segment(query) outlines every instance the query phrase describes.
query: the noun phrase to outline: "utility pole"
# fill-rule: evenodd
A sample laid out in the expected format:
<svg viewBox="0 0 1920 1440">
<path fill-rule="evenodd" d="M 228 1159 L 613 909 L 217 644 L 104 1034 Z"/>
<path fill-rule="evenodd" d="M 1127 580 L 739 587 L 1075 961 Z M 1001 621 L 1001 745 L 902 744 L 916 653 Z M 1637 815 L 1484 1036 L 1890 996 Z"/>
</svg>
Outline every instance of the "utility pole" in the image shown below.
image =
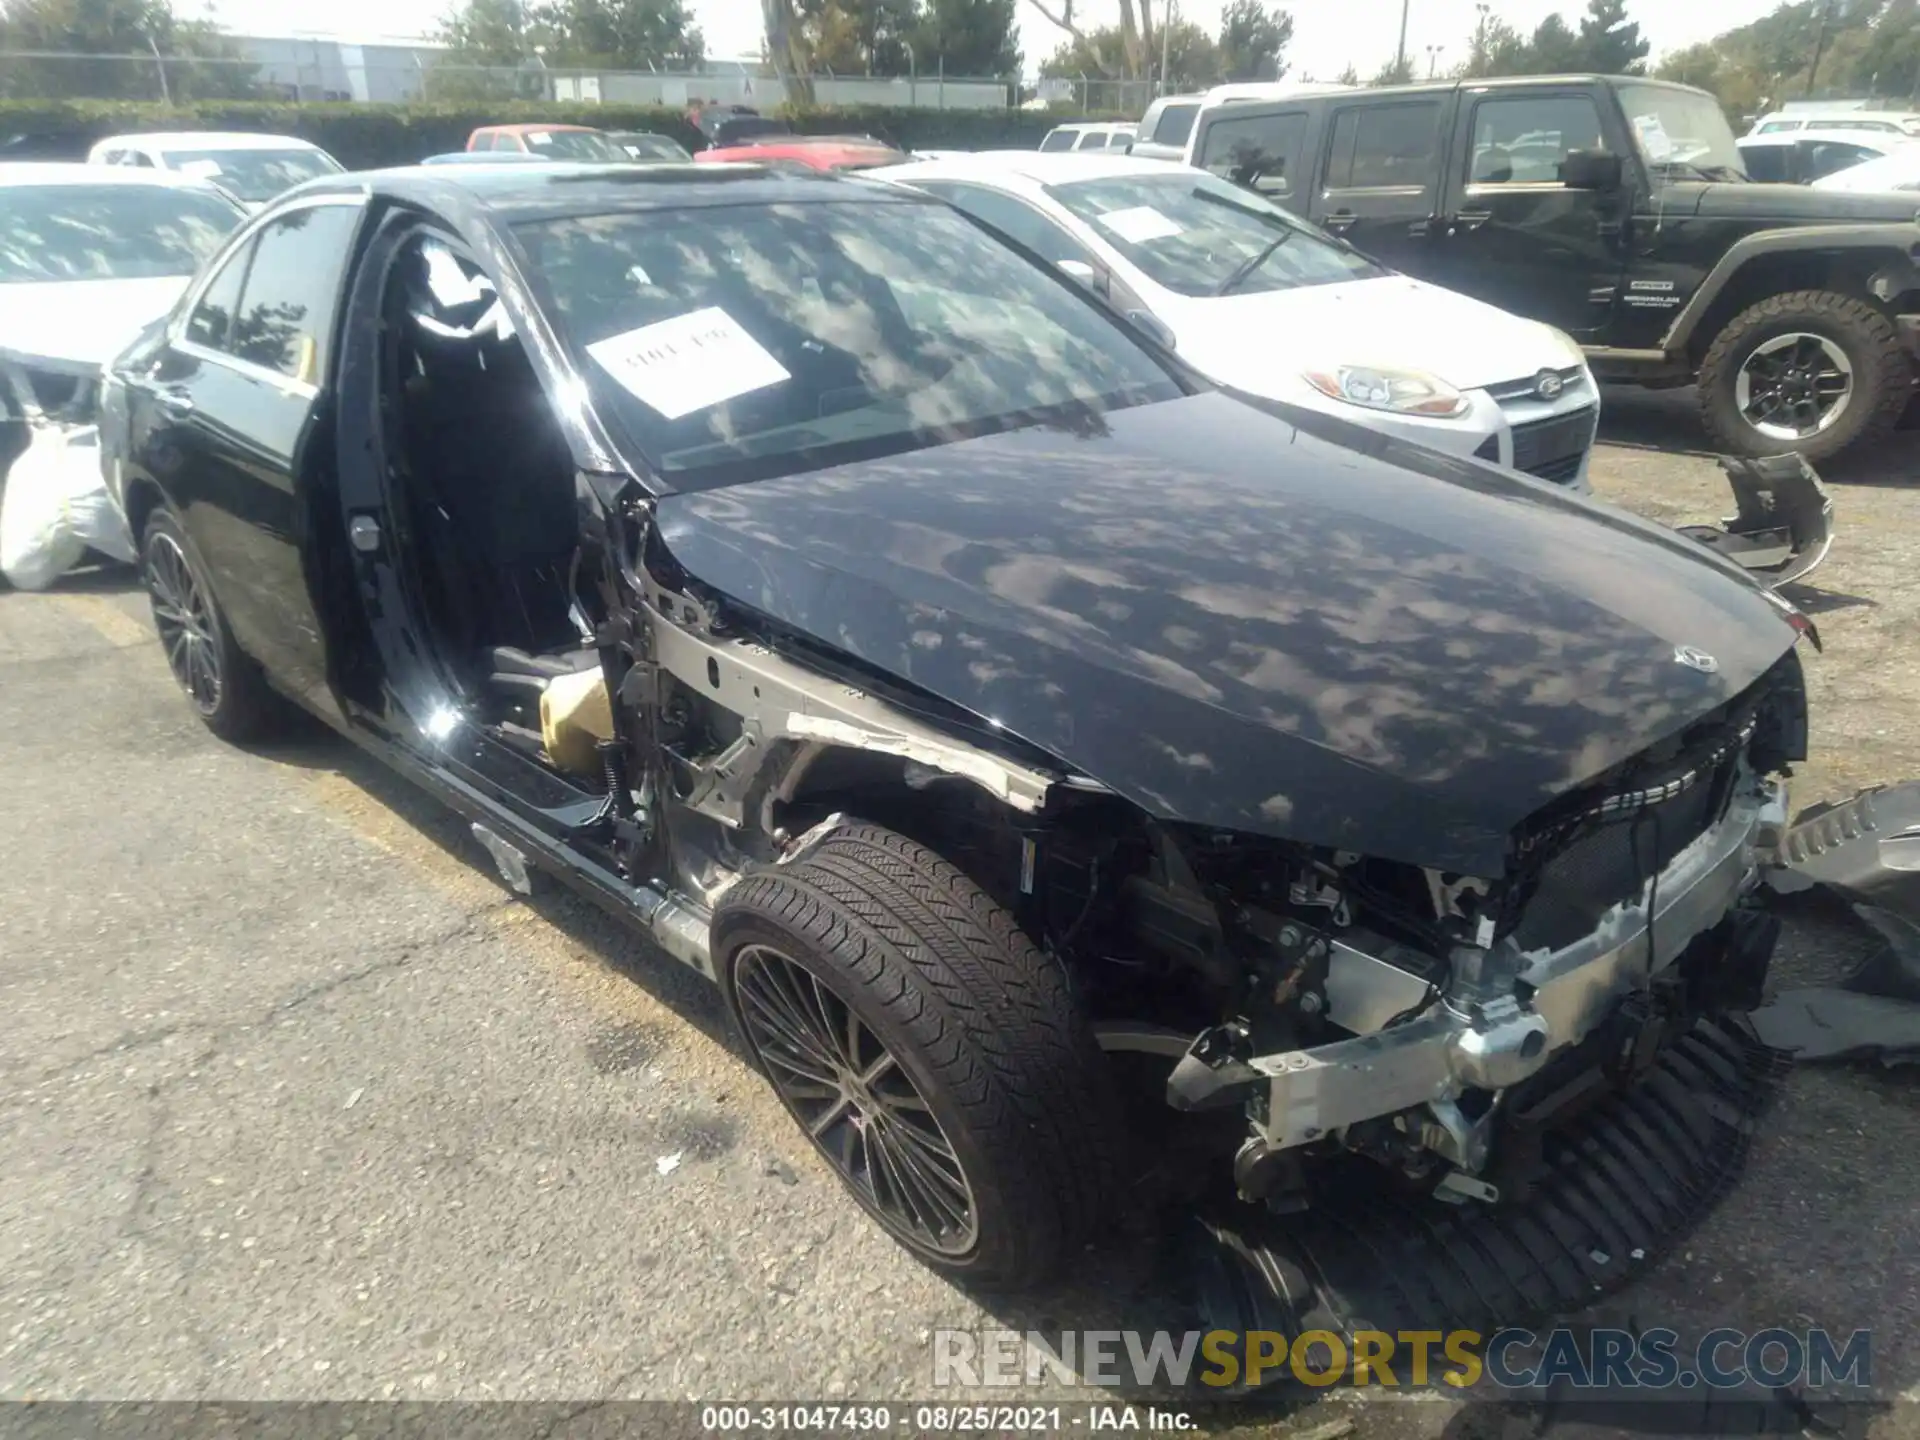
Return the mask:
<svg viewBox="0 0 1920 1440">
<path fill-rule="evenodd" d="M 163 104 L 172 105 L 170 88 L 163 56 L 151 32 L 144 34 L 155 61 Z"/>
<path fill-rule="evenodd" d="M 1160 82 L 1157 94 L 1164 95 L 1170 92 L 1168 77 L 1170 36 L 1176 11 L 1173 1 L 1169 0 L 1163 11 L 1161 22 L 1162 46 L 1160 65 Z"/>
<path fill-rule="evenodd" d="M 1432 80 L 1436 77 L 1438 56 L 1445 49 L 1444 45 L 1427 45 L 1426 49 L 1429 60 L 1428 80 Z"/>
<path fill-rule="evenodd" d="M 1821 11 L 1814 55 L 1809 70 L 1805 94 L 1808 98 L 1812 98 L 1818 71 L 1826 47 L 1833 0 L 1827 0 Z"/>
<path fill-rule="evenodd" d="M 1406 41 L 1410 4 L 1410 0 L 1402 0 L 1402 15 L 1400 25 L 1395 67 L 1396 77 L 1407 74 Z"/>
</svg>

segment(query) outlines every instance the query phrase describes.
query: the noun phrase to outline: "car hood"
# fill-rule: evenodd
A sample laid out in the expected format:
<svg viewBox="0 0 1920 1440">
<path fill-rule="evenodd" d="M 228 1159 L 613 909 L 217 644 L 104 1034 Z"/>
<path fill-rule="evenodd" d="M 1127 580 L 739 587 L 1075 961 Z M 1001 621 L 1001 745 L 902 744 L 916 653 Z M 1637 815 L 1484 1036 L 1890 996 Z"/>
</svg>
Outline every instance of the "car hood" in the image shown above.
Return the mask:
<svg viewBox="0 0 1920 1440">
<path fill-rule="evenodd" d="M 153 321 L 168 311 L 190 282 L 190 276 L 10 284 L 0 287 L 0 351 L 24 360 L 50 362 L 66 368 L 103 369 Z"/>
<path fill-rule="evenodd" d="M 1696 719 L 1752 684 L 1792 645 L 1788 623 L 1751 581 L 1681 537 L 1505 471 L 1429 451 L 1325 415 L 1211 393 L 1112 413 L 1074 428 L 1037 427 L 796 476 L 661 498 L 658 533 L 688 574 L 788 629 L 974 713 L 1166 819 L 1286 838 L 1479 875 L 1501 874 L 1513 827 L 1545 803 Z M 1713 674 L 1676 662 L 1679 645 L 1715 655 Z"/>
<path fill-rule="evenodd" d="M 1699 185 L 1696 213 L 1703 217 L 1730 218 L 1812 225 L 1887 222 L 1913 223 L 1920 206 L 1912 196 L 1891 193 L 1834 191 L 1805 185 L 1748 183 Z"/>
<path fill-rule="evenodd" d="M 1301 368 L 1357 364 L 1429 371 L 1463 390 L 1528 378 L 1545 369 L 1560 369 L 1582 362 L 1544 326 L 1466 296 L 1400 274 L 1350 282 L 1215 298 L 1180 298 L 1161 316 L 1174 328 L 1180 353 L 1204 372 L 1237 387 L 1268 395 L 1271 379 L 1281 372 L 1294 383 Z"/>
</svg>

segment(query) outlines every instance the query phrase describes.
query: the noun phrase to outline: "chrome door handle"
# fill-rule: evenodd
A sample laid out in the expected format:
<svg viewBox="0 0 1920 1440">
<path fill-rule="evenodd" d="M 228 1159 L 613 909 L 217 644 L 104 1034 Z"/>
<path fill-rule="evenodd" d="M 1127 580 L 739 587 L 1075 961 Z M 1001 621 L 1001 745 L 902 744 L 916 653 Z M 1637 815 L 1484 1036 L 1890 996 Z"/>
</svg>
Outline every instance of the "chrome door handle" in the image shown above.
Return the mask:
<svg viewBox="0 0 1920 1440">
<path fill-rule="evenodd" d="M 1455 215 L 1449 229 L 1449 234 L 1474 231 L 1480 228 L 1492 218 L 1492 211 L 1481 212 L 1461 212 Z"/>
<path fill-rule="evenodd" d="M 170 416 L 181 417 L 192 413 L 195 407 L 191 395 L 181 389 L 169 387 L 161 387 L 154 392 L 157 405 Z"/>
</svg>

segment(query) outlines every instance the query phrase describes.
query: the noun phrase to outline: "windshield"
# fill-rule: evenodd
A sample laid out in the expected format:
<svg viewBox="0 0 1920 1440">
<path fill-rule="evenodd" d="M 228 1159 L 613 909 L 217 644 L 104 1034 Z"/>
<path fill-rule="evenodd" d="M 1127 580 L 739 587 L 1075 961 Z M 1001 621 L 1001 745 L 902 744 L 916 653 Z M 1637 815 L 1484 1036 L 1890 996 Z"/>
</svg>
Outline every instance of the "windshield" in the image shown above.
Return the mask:
<svg viewBox="0 0 1920 1440">
<path fill-rule="evenodd" d="M 1047 193 L 1084 221 L 1152 281 L 1181 295 L 1196 296 L 1221 294 L 1223 285 L 1237 294 L 1281 290 L 1379 277 L 1390 272 L 1257 196 L 1211 175 L 1180 169 L 1161 175 L 1132 175 L 1049 186 Z"/>
<path fill-rule="evenodd" d="M 685 162 L 691 159 L 689 152 L 673 140 L 663 136 L 643 133 L 632 133 L 618 137 L 618 141 L 631 157 L 652 160 Z"/>
<path fill-rule="evenodd" d="M 322 175 L 337 173 L 343 168 L 323 152 L 308 149 L 248 150 L 166 151 L 166 167 L 183 174 L 208 180 L 248 203 L 264 202 L 301 183 Z"/>
<path fill-rule="evenodd" d="M 242 217 L 234 205 L 217 195 L 192 189 L 118 184 L 7 187 L 0 208 L 0 283 L 41 283 L 63 281 L 183 276 L 195 273 Z"/>
<path fill-rule="evenodd" d="M 1746 178 L 1746 173 L 1730 127 L 1717 102 L 1705 94 L 1660 86 L 1627 84 L 1619 87 L 1619 95 L 1637 145 L 1649 168 L 1659 173 L 1694 172 L 1708 179 Z"/>
<path fill-rule="evenodd" d="M 656 210 L 524 223 L 516 228 L 603 415 L 620 426 L 647 466 L 678 488 L 696 489 L 792 473 L 1029 425 L 1097 426 L 1102 413 L 1183 393 L 1173 376 L 1077 287 L 1028 262 L 945 205 L 852 201 Z"/>
<path fill-rule="evenodd" d="M 597 131 L 542 130 L 526 132 L 523 138 L 533 152 L 545 158 L 592 162 L 625 162 L 631 158 L 625 150 L 606 135 Z"/>
</svg>

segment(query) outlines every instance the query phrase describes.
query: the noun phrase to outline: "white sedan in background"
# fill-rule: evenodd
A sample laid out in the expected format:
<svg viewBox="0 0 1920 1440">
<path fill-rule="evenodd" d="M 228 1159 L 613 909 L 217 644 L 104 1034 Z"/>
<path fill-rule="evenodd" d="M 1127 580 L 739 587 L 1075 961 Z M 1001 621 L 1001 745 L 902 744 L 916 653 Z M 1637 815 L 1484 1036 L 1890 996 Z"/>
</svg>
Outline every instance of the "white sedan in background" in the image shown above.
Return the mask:
<svg viewBox="0 0 1920 1440">
<path fill-rule="evenodd" d="M 1813 182 L 1813 189 L 1862 192 L 1887 192 L 1920 190 L 1920 141 L 1903 146 L 1884 155 L 1837 171 Z"/>
<path fill-rule="evenodd" d="M 104 368 L 149 325 L 168 313 L 193 276 L 246 214 L 235 199 L 206 182 L 155 170 L 111 170 L 77 163 L 0 163 L 0 574 L 21 588 L 40 588 L 73 564 L 88 545 L 121 559 L 132 559 L 131 545 L 101 477 L 95 423 Z"/>
<path fill-rule="evenodd" d="M 298 137 L 244 132 L 163 132 L 117 135 L 96 143 L 88 153 L 88 163 L 167 171 L 217 184 L 253 212 L 287 189 L 321 175 L 339 173 L 344 169 L 328 152 Z"/>
<path fill-rule="evenodd" d="M 1562 332 L 1387 269 L 1258 196 L 1204 172 L 1160 161 L 1097 155 L 994 152 L 889 167 L 880 177 L 944 198 L 1094 289 L 1210 377 L 1238 390 L 1335 414 L 1442 451 L 1496 461 L 1585 493 L 1599 393 L 1579 345 Z"/>
</svg>

